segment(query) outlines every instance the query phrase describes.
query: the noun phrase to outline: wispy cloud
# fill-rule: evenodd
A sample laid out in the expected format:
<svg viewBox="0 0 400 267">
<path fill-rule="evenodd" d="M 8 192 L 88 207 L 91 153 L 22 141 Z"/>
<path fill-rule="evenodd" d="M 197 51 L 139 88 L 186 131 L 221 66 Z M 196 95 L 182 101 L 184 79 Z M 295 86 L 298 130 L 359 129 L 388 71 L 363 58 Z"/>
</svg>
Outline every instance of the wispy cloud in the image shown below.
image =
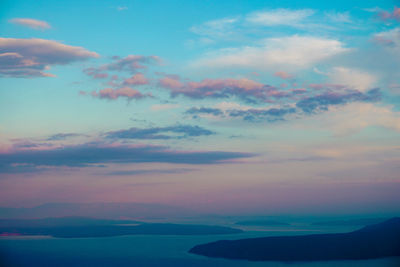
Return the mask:
<svg viewBox="0 0 400 267">
<path fill-rule="evenodd" d="M 238 68 L 258 70 L 270 70 L 275 71 L 278 69 L 295 70 L 307 68 L 340 54 L 350 51 L 341 41 L 337 40 L 317 37 L 293 35 L 285 37 L 268 38 L 263 41 L 263 45 L 257 46 L 247 46 L 239 48 L 229 48 L 221 49 L 205 55 L 193 63 L 192 67 L 218 69 L 227 69 Z"/>
<path fill-rule="evenodd" d="M 170 104 L 166 103 L 168 104 L 160 104 L 152 105 L 150 109 L 153 111 L 156 111 L 167 110 L 179 108 L 181 106 L 178 104 Z"/>
<path fill-rule="evenodd" d="M 157 64 L 161 62 L 161 58 L 157 56 L 130 55 L 125 57 L 113 56 L 111 63 L 104 64 L 97 67 L 92 67 L 84 69 L 84 72 L 89 75 L 92 76 L 96 74 L 114 71 L 117 72 L 125 72 L 133 74 L 138 72 L 140 70 L 146 69 L 148 65 L 152 65 Z"/>
<path fill-rule="evenodd" d="M 106 83 L 109 87 L 97 91 L 95 90 L 89 93 L 94 97 L 104 99 L 114 100 L 120 98 L 125 98 L 129 100 L 152 97 L 152 93 L 143 93 L 133 87 L 141 86 L 149 84 L 149 79 L 142 73 L 138 70 L 145 70 L 148 66 L 160 63 L 161 59 L 156 56 L 129 55 L 129 56 L 123 58 L 116 56 L 112 57 L 112 62 L 95 67 L 90 67 L 83 70 L 85 74 L 95 79 L 106 79 L 110 80 Z M 81 91 L 81 94 L 86 95 L 88 92 Z M 127 74 L 131 74 L 127 78 Z M 114 74 L 118 72 L 118 75 Z"/>
<path fill-rule="evenodd" d="M 208 21 L 198 26 L 194 26 L 190 28 L 190 31 L 196 34 L 206 36 L 213 38 L 225 38 L 232 34 L 235 28 L 235 24 L 239 21 L 239 17 L 231 17 L 229 18 L 225 18 L 214 20 Z"/>
<path fill-rule="evenodd" d="M 120 11 L 128 10 L 128 7 L 126 6 L 119 6 L 116 8 L 119 12 Z"/>
<path fill-rule="evenodd" d="M 292 114 L 296 112 L 296 108 L 268 108 L 266 109 L 257 109 L 237 110 L 233 110 L 229 111 L 229 116 L 232 117 L 239 117 L 243 118 L 243 120 L 251 122 L 273 122 L 280 121 L 284 120 L 285 116 L 289 114 Z"/>
<path fill-rule="evenodd" d="M 137 73 L 132 76 L 124 80 L 123 83 L 125 85 L 145 85 L 149 83 L 149 80 L 141 73 Z"/>
<path fill-rule="evenodd" d="M 50 24 L 45 21 L 28 18 L 16 18 L 9 20 L 9 22 L 31 28 L 31 29 L 40 30 L 44 30 L 49 29 L 51 28 Z"/>
<path fill-rule="evenodd" d="M 377 80 L 376 76 L 365 71 L 357 69 L 344 67 L 334 67 L 331 72 L 327 74 L 329 78 L 331 83 L 336 84 L 344 85 L 348 88 L 358 90 L 362 92 L 365 92 L 373 88 Z"/>
<path fill-rule="evenodd" d="M 210 114 L 216 116 L 220 116 L 224 114 L 222 110 L 217 108 L 211 108 L 203 107 L 197 108 L 199 107 L 194 107 L 185 111 L 186 114 L 189 114 L 194 116 L 195 117 L 200 114 Z"/>
<path fill-rule="evenodd" d="M 393 8 L 395 9 L 391 12 L 383 10 L 377 10 L 377 14 L 378 18 L 384 21 L 393 20 L 395 20 L 400 21 L 400 8 L 396 7 Z"/>
<path fill-rule="evenodd" d="M 166 77 L 159 80 L 159 85 L 171 91 L 171 96 L 174 97 L 181 95 L 194 99 L 211 98 L 223 98 L 236 97 L 245 101 L 250 102 L 262 101 L 264 102 L 269 100 L 272 98 L 277 98 L 285 96 L 285 92 L 279 92 L 275 87 L 244 78 L 240 79 L 234 79 L 230 78 L 226 79 L 205 79 L 199 82 L 190 81 L 186 82 L 181 82 L 179 78 Z"/>
<path fill-rule="evenodd" d="M 350 16 L 350 13 L 348 12 L 325 12 L 325 15 L 330 21 L 338 23 L 351 23 L 353 22 Z"/>
<path fill-rule="evenodd" d="M 286 9 L 272 9 L 274 10 L 259 11 L 252 13 L 247 16 L 246 20 L 251 23 L 263 26 L 281 26 L 304 27 L 304 20 L 309 17 L 313 15 L 315 11 L 311 9 L 302 9 L 298 10 Z"/>
<path fill-rule="evenodd" d="M 289 72 L 281 71 L 277 71 L 279 72 L 275 72 L 274 75 L 275 76 L 285 80 L 290 80 L 294 79 L 294 75 L 287 73 Z"/>
<path fill-rule="evenodd" d="M 201 116 L 221 118 L 235 119 L 239 118 L 245 121 L 252 122 L 273 122 L 282 121 L 286 120 L 286 116 L 298 112 L 297 108 L 289 107 L 276 107 L 256 108 L 244 107 L 240 108 L 232 106 L 234 107 L 226 109 L 218 108 L 207 108 L 203 107 L 199 108 L 194 107 L 188 110 L 184 113 L 190 115 L 194 118 Z"/>
<path fill-rule="evenodd" d="M 64 140 L 68 138 L 80 136 L 82 136 L 81 134 L 73 133 L 57 133 L 59 134 L 55 134 L 50 136 L 45 140 L 51 141 L 55 141 Z"/>
<path fill-rule="evenodd" d="M 110 132 L 109 131 L 106 135 L 107 138 L 120 139 L 177 139 L 192 137 L 205 136 L 216 134 L 214 132 L 199 126 L 185 125 L 176 125 L 174 126 L 163 127 L 143 128 L 131 128 L 126 130 L 122 130 Z"/>
<path fill-rule="evenodd" d="M 328 106 L 341 105 L 353 102 L 375 102 L 381 100 L 381 94 L 380 89 L 373 89 L 365 93 L 362 93 L 358 91 L 351 91 L 339 93 L 333 92 L 329 92 L 325 93 L 315 96 L 305 98 L 300 101 L 296 103 L 296 106 L 306 113 L 311 113 L 324 111 L 328 110 Z"/>
<path fill-rule="evenodd" d="M 172 169 L 145 169 L 125 170 L 108 172 L 106 175 L 126 176 L 146 175 L 151 174 L 178 174 L 190 172 L 194 171 L 197 169 L 185 168 L 174 168 Z"/>
<path fill-rule="evenodd" d="M 390 30 L 381 32 L 376 34 L 373 36 L 373 40 L 377 43 L 385 47 L 390 50 L 397 51 L 395 52 L 400 52 L 400 27 L 398 27 Z"/>
<path fill-rule="evenodd" d="M 255 108 L 251 106 L 242 106 L 236 103 L 222 103 L 214 107 L 194 107 L 186 110 L 185 114 L 190 115 L 194 118 L 203 117 L 209 118 L 230 119 L 240 118 L 245 121 L 252 122 L 275 122 L 304 117 L 311 115 L 327 112 L 331 106 L 342 106 L 353 103 L 371 103 L 380 101 L 382 95 L 381 90 L 377 88 L 364 92 L 352 89 L 342 85 L 330 84 L 311 84 L 315 89 L 311 91 L 298 89 L 291 92 L 286 99 L 289 100 L 282 103 L 276 103 L 270 107 L 263 107 Z"/>
<path fill-rule="evenodd" d="M 116 88 L 116 89 L 112 88 L 108 88 L 102 89 L 97 92 L 98 91 L 92 91 L 90 94 L 94 97 L 102 99 L 115 100 L 119 98 L 125 98 L 129 100 L 136 99 L 140 99 L 149 97 L 153 97 L 152 96 L 151 94 L 143 94 L 139 91 L 127 86 L 123 86 L 125 87 Z"/>
</svg>

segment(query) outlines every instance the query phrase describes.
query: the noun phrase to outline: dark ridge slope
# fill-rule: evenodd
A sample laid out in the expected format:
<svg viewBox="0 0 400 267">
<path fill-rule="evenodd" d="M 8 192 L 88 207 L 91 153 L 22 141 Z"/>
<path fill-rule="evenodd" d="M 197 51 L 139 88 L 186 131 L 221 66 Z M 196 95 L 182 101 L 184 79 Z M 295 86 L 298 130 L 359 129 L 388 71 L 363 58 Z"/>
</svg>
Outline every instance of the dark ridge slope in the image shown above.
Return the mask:
<svg viewBox="0 0 400 267">
<path fill-rule="evenodd" d="M 254 261 L 312 261 L 335 260 L 366 259 L 400 256 L 400 218 L 394 218 L 381 223 L 367 226 L 359 230 L 348 233 L 334 234 L 319 234 L 299 236 L 285 236 L 277 237 L 255 238 L 229 241 L 225 240 L 195 246 L 188 252 L 205 256 L 212 257 L 235 259 L 242 259 Z"/>
</svg>

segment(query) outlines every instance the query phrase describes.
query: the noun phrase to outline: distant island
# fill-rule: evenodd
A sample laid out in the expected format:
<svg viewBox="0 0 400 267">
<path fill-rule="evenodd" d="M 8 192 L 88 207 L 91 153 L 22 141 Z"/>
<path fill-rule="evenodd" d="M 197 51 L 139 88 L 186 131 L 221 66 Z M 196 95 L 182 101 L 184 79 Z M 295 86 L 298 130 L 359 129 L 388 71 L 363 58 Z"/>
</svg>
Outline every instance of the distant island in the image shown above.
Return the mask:
<svg viewBox="0 0 400 267">
<path fill-rule="evenodd" d="M 291 224 L 287 223 L 278 221 L 270 220 L 246 220 L 242 221 L 239 221 L 235 223 L 236 225 L 249 226 L 288 226 Z"/>
<path fill-rule="evenodd" d="M 379 223 L 384 221 L 388 219 L 378 218 L 364 218 L 360 219 L 341 220 L 321 221 L 312 223 L 312 225 L 323 226 L 364 226 L 366 225 Z"/>
<path fill-rule="evenodd" d="M 380 223 L 371 225 L 349 233 L 331 234 L 318 234 L 299 236 L 288 236 L 274 237 L 256 238 L 236 240 L 223 240 L 195 246 L 189 252 L 195 254 L 211 257 L 234 259 L 240 259 L 254 261 L 316 261 L 370 259 L 388 257 L 400 256 L 400 218 L 397 217 Z"/>
<path fill-rule="evenodd" d="M 241 233 L 242 230 L 228 227 L 204 225 L 181 224 L 161 223 L 147 223 L 135 221 L 123 220 L 109 220 L 75 217 L 69 218 L 52 218 L 32 220 L 20 220 L 16 219 L 8 220 L 0 220 L 0 236 L 13 236 L 20 235 L 24 236 L 41 235 L 63 238 L 103 237 L 119 236 L 126 235 L 207 235 L 232 234 Z"/>
<path fill-rule="evenodd" d="M 64 217 L 72 217 L 77 216 L 84 217 L 113 219 L 126 218 L 142 219 L 153 218 L 167 218 L 176 216 L 178 214 L 181 216 L 188 216 L 193 215 L 193 212 L 184 208 L 160 204 L 144 203 L 47 203 L 38 206 L 17 208 L 7 207 L 0 207 L 0 219 L 7 219 L 11 218 L 18 219 L 30 219 Z"/>
</svg>

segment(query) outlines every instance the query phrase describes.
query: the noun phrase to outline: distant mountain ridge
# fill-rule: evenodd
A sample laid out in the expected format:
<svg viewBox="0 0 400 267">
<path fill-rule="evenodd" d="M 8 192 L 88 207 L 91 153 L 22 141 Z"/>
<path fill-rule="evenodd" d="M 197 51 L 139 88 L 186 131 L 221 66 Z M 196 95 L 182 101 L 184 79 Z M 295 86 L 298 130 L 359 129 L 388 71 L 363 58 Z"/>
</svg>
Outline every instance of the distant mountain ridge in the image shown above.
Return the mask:
<svg viewBox="0 0 400 267">
<path fill-rule="evenodd" d="M 344 260 L 369 259 L 400 256 L 400 218 L 396 217 L 378 224 L 370 225 L 349 233 L 331 234 L 319 234 L 299 236 L 288 236 L 257 238 L 234 240 L 223 240 L 195 246 L 188 252 L 200 255 L 211 257 L 235 259 L 242 259 L 254 261 L 311 261 Z"/>
<path fill-rule="evenodd" d="M 205 235 L 234 234 L 241 233 L 243 230 L 228 227 L 209 225 L 187 224 L 157 223 L 148 223 L 136 221 L 124 220 L 109 220 L 88 218 L 76 217 L 68 217 L 64 218 L 28 219 L 8 219 L 0 220 L 0 236 L 34 236 L 40 235 L 64 238 L 106 237 L 128 235 Z"/>
<path fill-rule="evenodd" d="M 312 225 L 325 226 L 364 226 L 366 225 L 379 223 L 384 221 L 388 219 L 380 218 L 362 218 L 360 219 L 341 220 L 325 221 L 321 221 L 312 223 Z"/>
<path fill-rule="evenodd" d="M 168 217 L 185 216 L 189 216 L 195 214 L 191 210 L 179 207 L 159 204 L 147 203 L 49 203 L 28 208 L 12 208 L 0 207 L 0 219 L 32 219 L 52 217 L 68 217 L 72 216 L 100 218 L 107 219 L 115 219 L 128 218 L 132 219 Z"/>
<path fill-rule="evenodd" d="M 236 225 L 249 226 L 289 226 L 290 224 L 285 222 L 270 220 L 245 220 L 243 221 L 239 221 L 235 223 Z"/>
</svg>

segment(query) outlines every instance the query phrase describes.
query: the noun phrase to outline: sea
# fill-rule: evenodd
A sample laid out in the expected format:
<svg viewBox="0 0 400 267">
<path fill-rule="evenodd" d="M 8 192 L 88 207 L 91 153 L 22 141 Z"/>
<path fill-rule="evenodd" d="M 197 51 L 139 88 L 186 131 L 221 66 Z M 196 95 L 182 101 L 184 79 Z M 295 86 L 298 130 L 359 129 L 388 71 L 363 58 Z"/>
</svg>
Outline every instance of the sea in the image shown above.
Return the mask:
<svg viewBox="0 0 400 267">
<path fill-rule="evenodd" d="M 225 235 L 180 236 L 172 235 L 139 235 L 97 238 L 56 238 L 44 236 L 16 237 L 0 237 L 0 266 L 7 266 L 174 266 L 183 266 L 187 267 L 194 266 L 279 266 L 289 267 L 296 266 L 310 267 L 315 266 L 355 266 L 364 267 L 381 266 L 400 267 L 400 257 L 366 260 L 356 260 L 309 262 L 255 262 L 243 260 L 234 260 L 210 258 L 188 253 L 191 248 L 196 245 L 221 240 L 229 240 L 258 237 L 290 235 L 297 235 L 315 233 L 345 232 L 350 229 L 317 228 L 313 229 L 305 229 L 293 227 L 289 228 L 265 227 L 258 229 L 250 226 L 244 233 Z"/>
</svg>

